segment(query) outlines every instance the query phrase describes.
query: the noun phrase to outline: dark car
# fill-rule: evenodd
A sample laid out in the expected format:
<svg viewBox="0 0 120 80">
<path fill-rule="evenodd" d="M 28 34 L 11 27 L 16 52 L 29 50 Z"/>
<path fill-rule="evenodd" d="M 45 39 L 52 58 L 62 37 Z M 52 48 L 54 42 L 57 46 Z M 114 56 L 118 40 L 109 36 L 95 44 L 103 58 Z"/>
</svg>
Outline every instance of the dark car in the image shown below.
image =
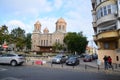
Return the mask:
<svg viewBox="0 0 120 80">
<path fill-rule="evenodd" d="M 72 66 L 76 65 L 79 65 L 79 58 L 75 57 L 71 57 L 67 60 L 66 61 L 66 65 L 74 65 Z"/>
<path fill-rule="evenodd" d="M 93 60 L 98 59 L 98 55 L 96 53 L 91 55 Z"/>
<path fill-rule="evenodd" d="M 92 60 L 92 56 L 90 55 L 86 55 L 83 59 L 84 62 L 91 62 Z"/>
</svg>

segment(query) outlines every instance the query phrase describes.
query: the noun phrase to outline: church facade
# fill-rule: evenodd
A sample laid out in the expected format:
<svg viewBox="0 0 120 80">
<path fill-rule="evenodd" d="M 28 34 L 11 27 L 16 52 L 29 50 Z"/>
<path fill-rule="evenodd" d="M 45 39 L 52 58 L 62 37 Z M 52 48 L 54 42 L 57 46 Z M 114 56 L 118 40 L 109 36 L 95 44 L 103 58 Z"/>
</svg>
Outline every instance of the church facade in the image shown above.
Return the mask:
<svg viewBox="0 0 120 80">
<path fill-rule="evenodd" d="M 34 30 L 31 37 L 32 43 L 32 45 L 31 50 L 36 52 L 40 52 L 38 51 L 43 52 L 53 52 L 53 48 L 52 47 L 55 43 L 59 43 L 64 45 L 63 40 L 66 34 L 66 28 L 67 24 L 65 20 L 62 18 L 60 18 L 60 20 L 59 18 L 55 24 L 56 26 L 55 32 L 51 33 L 49 33 L 49 31 L 47 27 L 43 30 L 43 34 L 41 31 L 41 28 L 42 26 L 40 22 L 38 20 L 34 25 Z"/>
</svg>

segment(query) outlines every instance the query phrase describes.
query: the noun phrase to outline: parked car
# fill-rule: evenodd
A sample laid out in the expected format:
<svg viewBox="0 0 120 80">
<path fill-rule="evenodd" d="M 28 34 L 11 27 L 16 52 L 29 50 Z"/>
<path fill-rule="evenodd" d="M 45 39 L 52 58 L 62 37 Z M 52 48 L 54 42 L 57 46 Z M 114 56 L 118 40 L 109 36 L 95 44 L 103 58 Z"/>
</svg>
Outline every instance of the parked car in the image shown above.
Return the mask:
<svg viewBox="0 0 120 80">
<path fill-rule="evenodd" d="M 83 53 L 79 56 L 82 58 L 83 58 L 87 55 L 89 55 L 87 53 Z"/>
<path fill-rule="evenodd" d="M 67 59 L 67 56 L 60 54 L 58 56 L 57 54 L 54 58 L 53 56 L 52 63 L 65 63 Z"/>
<path fill-rule="evenodd" d="M 84 62 L 91 62 L 92 60 L 92 56 L 90 55 L 86 55 L 83 59 Z"/>
<path fill-rule="evenodd" d="M 67 58 L 74 57 L 80 58 L 80 55 L 75 54 L 77 55 L 72 54 L 67 56 L 69 57 Z"/>
<path fill-rule="evenodd" d="M 3 53 L 5 54 L 1 54 L 0 57 L 0 63 L 9 64 L 13 66 L 20 65 L 21 65 L 25 62 L 25 58 L 20 54 L 10 53 Z"/>
<path fill-rule="evenodd" d="M 71 65 L 76 66 L 74 65 L 79 65 L 79 58 L 77 57 L 71 57 L 67 60 L 66 61 L 66 65 Z"/>
<path fill-rule="evenodd" d="M 96 53 L 91 55 L 93 60 L 98 59 L 98 55 Z"/>
</svg>

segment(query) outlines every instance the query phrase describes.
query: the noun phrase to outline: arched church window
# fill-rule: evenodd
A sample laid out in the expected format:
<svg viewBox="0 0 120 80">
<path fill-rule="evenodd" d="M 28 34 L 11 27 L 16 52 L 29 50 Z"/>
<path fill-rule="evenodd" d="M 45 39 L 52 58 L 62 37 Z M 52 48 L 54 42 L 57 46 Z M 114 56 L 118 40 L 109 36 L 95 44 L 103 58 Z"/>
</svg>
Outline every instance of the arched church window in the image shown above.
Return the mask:
<svg viewBox="0 0 120 80">
<path fill-rule="evenodd" d="M 63 31 L 64 29 L 64 24 L 62 27 Z"/>
<path fill-rule="evenodd" d="M 61 25 L 59 25 L 59 30 L 61 30 Z"/>
</svg>

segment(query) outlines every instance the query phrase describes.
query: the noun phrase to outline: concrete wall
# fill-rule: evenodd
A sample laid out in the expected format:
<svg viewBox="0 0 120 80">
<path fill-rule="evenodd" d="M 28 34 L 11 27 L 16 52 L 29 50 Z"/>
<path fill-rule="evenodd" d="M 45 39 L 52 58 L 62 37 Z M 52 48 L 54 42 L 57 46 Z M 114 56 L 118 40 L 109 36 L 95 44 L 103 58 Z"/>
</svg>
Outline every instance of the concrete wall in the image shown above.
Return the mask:
<svg viewBox="0 0 120 80">
<path fill-rule="evenodd" d="M 106 54 L 106 56 L 111 56 L 112 60 L 113 63 L 117 63 L 120 64 L 120 53 L 116 53 L 116 51 L 114 50 L 98 50 L 98 59 L 102 62 L 103 62 L 103 58 Z M 118 56 L 119 60 L 118 62 L 116 58 L 116 57 Z"/>
</svg>

